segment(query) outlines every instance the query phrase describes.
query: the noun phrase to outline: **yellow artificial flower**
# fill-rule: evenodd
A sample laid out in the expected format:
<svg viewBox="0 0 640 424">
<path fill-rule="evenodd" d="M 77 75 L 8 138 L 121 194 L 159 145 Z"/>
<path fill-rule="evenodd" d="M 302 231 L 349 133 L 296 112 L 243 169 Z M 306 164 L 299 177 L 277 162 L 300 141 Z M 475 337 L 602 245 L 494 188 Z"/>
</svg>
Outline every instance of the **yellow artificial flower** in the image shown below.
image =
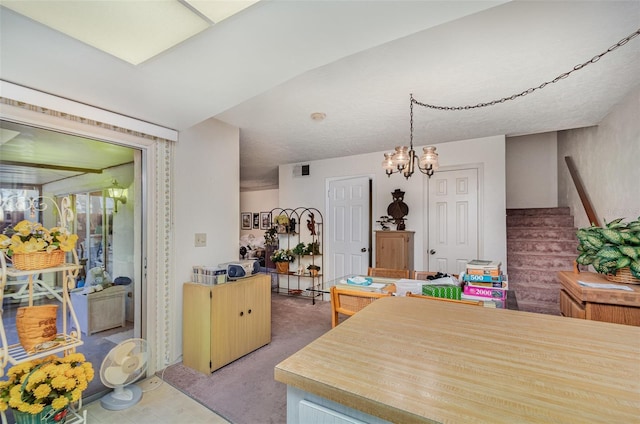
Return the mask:
<svg viewBox="0 0 640 424">
<path fill-rule="evenodd" d="M 87 365 L 85 364 L 92 365 L 89 363 L 85 362 L 85 356 L 81 353 L 74 353 L 66 356 L 62 358 L 60 358 L 60 362 L 63 363 L 72 363 L 76 362 L 83 363 L 82 366 Z"/>
<path fill-rule="evenodd" d="M 18 248 L 13 248 L 14 252 L 19 253 L 29 253 L 41 251 L 45 249 L 47 245 L 45 241 L 41 239 L 35 237 L 31 237 L 30 239 L 25 242 L 21 243 L 18 251 Z"/>
<path fill-rule="evenodd" d="M 33 389 L 33 394 L 36 398 L 37 399 L 42 399 L 47 397 L 51 392 L 51 388 L 52 387 L 47 384 L 40 384 L 34 391 Z"/>
<path fill-rule="evenodd" d="M 0 234 L 0 249 L 3 249 L 9 247 L 11 240 L 9 237 L 4 234 Z"/>
<path fill-rule="evenodd" d="M 67 235 L 61 236 L 58 237 L 64 237 L 64 238 L 60 240 L 60 243 L 59 248 L 63 251 L 68 252 L 74 249 L 77 241 L 79 237 L 75 234 L 70 234 L 72 235 L 66 236 Z"/>
<path fill-rule="evenodd" d="M 87 387 L 94 375 L 92 364 L 86 361 L 83 354 L 71 354 L 66 357 L 60 358 L 53 355 L 12 366 L 7 373 L 8 380 L 0 381 L 0 411 L 4 411 L 9 408 L 33 415 L 41 412 L 46 405 L 51 405 L 54 410 L 64 409 L 71 402 L 75 402 L 81 399 L 82 393 Z"/>
<path fill-rule="evenodd" d="M 76 388 L 77 384 L 76 380 L 74 379 L 68 379 L 65 388 L 66 391 L 70 391 Z"/>
<path fill-rule="evenodd" d="M 21 235 L 26 236 L 28 236 L 32 231 L 33 225 L 30 221 L 26 220 L 23 220 L 14 226 L 14 231 L 15 231 Z"/>
<path fill-rule="evenodd" d="M 28 382 L 26 388 L 27 390 L 31 390 L 33 386 L 42 382 L 47 378 L 47 374 L 43 371 L 41 369 L 37 369 L 31 373 L 31 375 L 28 380 Z"/>
<path fill-rule="evenodd" d="M 71 402 L 75 402 L 79 400 L 81 396 L 82 390 L 78 388 L 71 392 Z"/>
<path fill-rule="evenodd" d="M 39 414 L 44 409 L 45 405 L 40 403 L 36 404 L 32 404 L 30 405 L 25 403 L 24 405 L 27 405 L 26 410 L 23 410 L 23 412 L 26 412 L 30 414 L 35 415 Z"/>
<path fill-rule="evenodd" d="M 62 389 L 66 386 L 66 382 L 67 378 L 62 375 L 61 375 L 54 377 L 51 381 L 51 385 L 54 389 L 58 390 Z"/>
<path fill-rule="evenodd" d="M 54 410 L 58 410 L 63 408 L 67 406 L 69 404 L 69 400 L 65 397 L 64 396 L 60 396 L 52 401 L 51 405 Z"/>
</svg>

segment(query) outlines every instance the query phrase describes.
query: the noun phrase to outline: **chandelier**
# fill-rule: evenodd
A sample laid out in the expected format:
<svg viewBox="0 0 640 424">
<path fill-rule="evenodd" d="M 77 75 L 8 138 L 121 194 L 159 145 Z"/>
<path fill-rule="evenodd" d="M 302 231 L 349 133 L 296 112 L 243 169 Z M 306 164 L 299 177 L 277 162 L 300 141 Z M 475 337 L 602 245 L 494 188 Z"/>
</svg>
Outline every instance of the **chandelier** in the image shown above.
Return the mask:
<svg viewBox="0 0 640 424">
<path fill-rule="evenodd" d="M 570 70 L 559 75 L 553 79 L 544 82 L 539 85 L 512 95 L 473 105 L 455 106 L 449 106 L 437 105 L 420 102 L 414 99 L 410 93 L 410 146 L 396 146 L 394 152 L 384 153 L 384 159 L 382 166 L 388 177 L 395 173 L 401 173 L 408 180 L 417 169 L 430 178 L 438 168 L 438 155 L 435 151 L 436 147 L 431 146 L 423 148 L 423 155 L 418 159 L 413 147 L 413 108 L 414 104 L 430 109 L 442 111 L 462 111 L 483 108 L 493 106 L 518 99 L 565 79 L 573 73 L 599 61 L 602 57 L 624 45 L 640 35 L 640 28 L 604 51 L 583 63 L 578 64 Z"/>
<path fill-rule="evenodd" d="M 425 174 L 430 178 L 439 167 L 438 160 L 438 154 L 435 152 L 436 148 L 432 146 L 424 147 L 422 156 L 418 159 L 413 147 L 413 105 L 417 102 L 410 93 L 410 146 L 396 146 L 394 152 L 384 153 L 384 160 L 381 165 L 389 178 L 394 173 L 402 173 L 408 181 L 417 168 L 421 173 Z"/>
</svg>

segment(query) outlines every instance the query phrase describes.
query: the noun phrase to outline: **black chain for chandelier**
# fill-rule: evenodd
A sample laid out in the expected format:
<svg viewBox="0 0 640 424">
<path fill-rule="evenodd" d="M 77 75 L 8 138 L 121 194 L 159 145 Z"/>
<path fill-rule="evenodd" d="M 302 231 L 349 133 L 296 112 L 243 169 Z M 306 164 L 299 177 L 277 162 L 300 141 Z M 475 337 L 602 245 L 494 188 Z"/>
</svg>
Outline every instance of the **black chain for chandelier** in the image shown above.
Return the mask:
<svg viewBox="0 0 640 424">
<path fill-rule="evenodd" d="M 508 101 L 523 97 L 537 90 L 542 89 L 548 85 L 556 83 L 561 80 L 566 78 L 574 72 L 582 69 L 588 65 L 599 61 L 602 57 L 611 52 L 624 45 L 634 38 L 640 35 L 640 28 L 638 30 L 616 43 L 603 52 L 595 56 L 591 59 L 581 64 L 574 66 L 572 70 L 562 73 L 552 80 L 543 83 L 536 87 L 530 88 L 520 93 L 498 99 L 488 102 L 479 103 L 475 105 L 457 106 L 442 106 L 423 103 L 416 100 L 411 97 L 411 102 L 424 107 L 438 110 L 453 111 L 468 110 L 481 108 L 491 106 Z"/>
</svg>

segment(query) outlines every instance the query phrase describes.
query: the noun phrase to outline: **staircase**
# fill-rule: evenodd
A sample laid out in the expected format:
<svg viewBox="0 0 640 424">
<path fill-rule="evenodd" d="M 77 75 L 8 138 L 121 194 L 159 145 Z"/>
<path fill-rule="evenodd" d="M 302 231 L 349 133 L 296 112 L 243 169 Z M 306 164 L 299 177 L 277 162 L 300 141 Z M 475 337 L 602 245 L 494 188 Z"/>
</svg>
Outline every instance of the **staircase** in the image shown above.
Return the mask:
<svg viewBox="0 0 640 424">
<path fill-rule="evenodd" d="M 557 271 L 573 269 L 573 263 L 577 256 L 577 247 L 576 228 L 568 207 L 560 208 L 507 209 L 507 271 L 509 282 L 509 288 L 516 292 L 519 309 L 523 311 L 559 315 L 559 296 L 560 286 L 556 275 Z"/>
</svg>

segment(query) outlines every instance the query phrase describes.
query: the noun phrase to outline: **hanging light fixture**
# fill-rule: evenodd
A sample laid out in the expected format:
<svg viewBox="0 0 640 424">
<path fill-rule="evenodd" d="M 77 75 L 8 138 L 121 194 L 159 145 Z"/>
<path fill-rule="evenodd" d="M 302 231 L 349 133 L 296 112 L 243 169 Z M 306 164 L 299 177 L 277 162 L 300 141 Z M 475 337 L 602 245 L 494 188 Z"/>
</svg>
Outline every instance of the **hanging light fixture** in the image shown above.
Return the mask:
<svg viewBox="0 0 640 424">
<path fill-rule="evenodd" d="M 112 186 L 107 189 L 107 196 L 114 199 L 114 213 L 117 213 L 117 206 L 119 200 L 122 204 L 126 204 L 127 199 L 125 193 L 125 188 L 119 185 L 115 179 L 112 181 Z"/>
<path fill-rule="evenodd" d="M 416 101 L 410 93 L 410 146 L 397 146 L 394 152 L 384 153 L 384 160 L 381 165 L 389 178 L 394 173 L 402 173 L 408 181 L 417 168 L 421 173 L 425 174 L 430 178 L 439 167 L 438 158 L 438 154 L 435 152 L 436 148 L 432 146 L 424 147 L 422 156 L 418 159 L 413 147 L 413 106 Z"/>
<path fill-rule="evenodd" d="M 397 146 L 394 152 L 384 154 L 383 168 L 389 177 L 394 173 L 402 173 L 407 180 L 415 171 L 417 157 L 413 148 L 413 104 L 439 111 L 466 111 L 499 105 L 509 101 L 514 101 L 565 79 L 573 73 L 581 70 L 588 66 L 597 62 L 605 55 L 619 48 L 640 35 L 640 28 L 607 49 L 583 63 L 576 65 L 572 69 L 538 85 L 511 95 L 485 102 L 456 106 L 435 105 L 416 101 L 410 93 L 410 146 Z M 424 151 L 416 167 L 430 178 L 438 168 L 438 155 L 434 146 L 424 147 Z"/>
</svg>

